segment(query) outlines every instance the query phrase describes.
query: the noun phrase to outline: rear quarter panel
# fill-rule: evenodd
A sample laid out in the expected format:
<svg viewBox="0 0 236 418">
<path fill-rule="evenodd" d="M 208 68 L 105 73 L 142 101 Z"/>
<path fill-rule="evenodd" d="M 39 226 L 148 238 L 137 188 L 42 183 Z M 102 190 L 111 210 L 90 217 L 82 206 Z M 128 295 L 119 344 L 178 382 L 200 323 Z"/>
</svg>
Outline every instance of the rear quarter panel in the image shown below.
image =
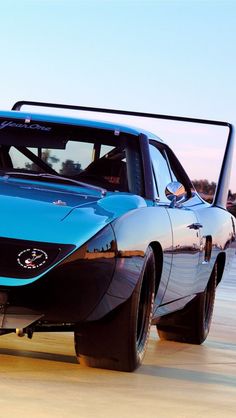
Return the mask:
<svg viewBox="0 0 236 418">
<path fill-rule="evenodd" d="M 196 211 L 199 221 L 203 226 L 200 231 L 201 237 L 201 254 L 195 291 L 199 292 L 203 291 L 209 278 L 214 265 L 219 254 L 224 253 L 225 255 L 225 263 L 224 274 L 226 274 L 231 268 L 233 258 L 235 255 L 235 219 L 227 210 L 217 207 L 204 207 Z M 205 244 L 207 235 L 212 237 L 212 248 L 211 259 L 207 264 L 204 260 L 205 256 Z"/>
</svg>

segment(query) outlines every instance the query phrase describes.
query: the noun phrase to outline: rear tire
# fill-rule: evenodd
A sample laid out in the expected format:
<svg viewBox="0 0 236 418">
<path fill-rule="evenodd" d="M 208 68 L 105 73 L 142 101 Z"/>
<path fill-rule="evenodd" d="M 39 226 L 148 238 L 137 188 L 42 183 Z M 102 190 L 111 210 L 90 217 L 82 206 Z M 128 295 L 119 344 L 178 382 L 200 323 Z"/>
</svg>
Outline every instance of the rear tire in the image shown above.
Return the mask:
<svg viewBox="0 0 236 418">
<path fill-rule="evenodd" d="M 141 363 L 145 353 L 150 330 L 153 308 L 155 284 L 155 258 L 152 248 L 149 246 L 146 253 L 143 268 L 139 280 L 133 293 L 129 299 L 101 320 L 88 323 L 81 324 L 75 332 L 75 350 L 79 362 L 88 366 L 93 367 L 110 369 L 130 372 L 136 369 Z"/>
<path fill-rule="evenodd" d="M 194 344 L 199 344 L 203 343 L 209 333 L 213 312 L 217 279 L 217 264 L 215 264 L 207 286 L 204 292 L 196 296 L 184 309 L 160 318 L 157 327 L 158 334 L 161 340 L 169 340 Z"/>
</svg>

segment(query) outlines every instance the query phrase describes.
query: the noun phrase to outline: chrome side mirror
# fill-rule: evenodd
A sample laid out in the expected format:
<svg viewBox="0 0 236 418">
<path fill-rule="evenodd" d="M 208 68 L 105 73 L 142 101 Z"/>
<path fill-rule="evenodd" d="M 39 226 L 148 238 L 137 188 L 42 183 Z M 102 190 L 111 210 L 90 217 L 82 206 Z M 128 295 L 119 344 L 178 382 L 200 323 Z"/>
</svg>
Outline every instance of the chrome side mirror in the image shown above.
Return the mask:
<svg viewBox="0 0 236 418">
<path fill-rule="evenodd" d="M 166 196 L 170 201 L 170 207 L 174 207 L 179 205 L 176 204 L 180 203 L 186 199 L 187 195 L 186 191 L 184 187 L 181 183 L 177 181 L 173 181 L 166 186 L 165 192 Z"/>
</svg>

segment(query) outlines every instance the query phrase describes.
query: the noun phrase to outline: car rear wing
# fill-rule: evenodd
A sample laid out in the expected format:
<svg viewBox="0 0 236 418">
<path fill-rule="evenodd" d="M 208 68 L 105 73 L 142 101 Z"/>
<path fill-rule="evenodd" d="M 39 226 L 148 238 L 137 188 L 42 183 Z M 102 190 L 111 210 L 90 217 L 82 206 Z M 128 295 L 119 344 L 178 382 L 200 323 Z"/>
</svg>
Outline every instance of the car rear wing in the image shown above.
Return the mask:
<svg viewBox="0 0 236 418">
<path fill-rule="evenodd" d="M 127 111 L 115 109 L 111 109 L 91 107 L 71 105 L 50 103 L 27 101 L 18 101 L 13 105 L 12 110 L 16 111 L 20 111 L 23 106 L 32 106 L 70 110 L 74 110 L 91 112 L 121 115 L 150 118 L 191 123 L 196 123 L 208 125 L 220 126 L 228 128 L 228 134 L 226 146 L 216 190 L 212 206 L 226 208 L 229 186 L 233 155 L 234 139 L 234 129 L 233 125 L 227 122 L 195 118 L 165 115 L 139 112 Z"/>
</svg>

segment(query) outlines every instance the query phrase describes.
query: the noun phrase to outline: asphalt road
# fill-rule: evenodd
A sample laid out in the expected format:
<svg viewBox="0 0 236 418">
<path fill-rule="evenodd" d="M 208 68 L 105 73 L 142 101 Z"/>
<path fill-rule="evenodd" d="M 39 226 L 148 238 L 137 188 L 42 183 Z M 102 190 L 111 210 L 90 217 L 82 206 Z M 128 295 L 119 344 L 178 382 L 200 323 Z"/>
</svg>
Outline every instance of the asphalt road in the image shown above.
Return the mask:
<svg viewBox="0 0 236 418">
<path fill-rule="evenodd" d="M 197 417 L 218 418 L 236 418 L 236 258 L 235 256 L 234 270 L 224 281 L 218 289 L 212 328 L 207 341 L 201 346 L 159 341 L 153 326 L 147 353 L 143 365 L 133 374 L 85 368 L 77 364 L 74 356 L 73 337 L 71 333 L 37 334 L 30 340 L 12 335 L 2 336 L 0 340 L 0 417 L 31 417 L 35 418 L 42 417 L 115 418 L 144 418 L 148 417 L 169 418 L 193 418 Z"/>
</svg>

